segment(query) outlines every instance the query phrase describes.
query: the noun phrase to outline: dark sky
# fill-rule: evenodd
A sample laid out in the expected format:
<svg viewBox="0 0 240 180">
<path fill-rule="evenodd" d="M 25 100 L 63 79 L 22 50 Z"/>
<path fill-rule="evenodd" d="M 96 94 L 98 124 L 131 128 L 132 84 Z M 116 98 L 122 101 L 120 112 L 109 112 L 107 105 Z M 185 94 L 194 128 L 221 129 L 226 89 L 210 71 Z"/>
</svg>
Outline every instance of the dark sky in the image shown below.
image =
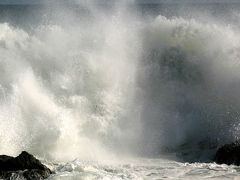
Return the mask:
<svg viewBox="0 0 240 180">
<path fill-rule="evenodd" d="M 215 2 L 219 2 L 223 3 L 236 2 L 240 3 L 240 0 L 135 0 L 136 2 L 145 3 L 168 3 L 175 2 L 173 3 L 180 2 L 191 2 L 204 3 Z M 61 1 L 65 2 L 87 1 L 89 0 L 0 0 L 0 4 L 33 4 L 37 3 L 37 4 L 45 2 L 57 2 Z M 107 2 L 116 1 L 120 1 L 118 0 L 95 0 L 95 2 L 103 2 L 103 1 Z"/>
</svg>

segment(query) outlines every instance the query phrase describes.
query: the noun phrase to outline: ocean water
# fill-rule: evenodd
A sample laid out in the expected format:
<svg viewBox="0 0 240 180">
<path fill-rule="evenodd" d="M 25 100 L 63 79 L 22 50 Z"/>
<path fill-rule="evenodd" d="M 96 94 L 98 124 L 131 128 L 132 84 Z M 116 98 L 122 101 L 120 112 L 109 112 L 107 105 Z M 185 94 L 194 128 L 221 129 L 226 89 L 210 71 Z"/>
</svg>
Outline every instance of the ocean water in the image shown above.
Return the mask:
<svg viewBox="0 0 240 180">
<path fill-rule="evenodd" d="M 99 3 L 87 1 L 76 1 L 73 3 L 45 3 L 41 5 L 0 5 L 0 150 L 0 154 L 16 155 L 25 150 L 35 155 L 57 173 L 48 178 L 53 180 L 90 179 L 220 179 L 238 179 L 240 170 L 238 166 L 217 165 L 212 160 L 217 149 L 224 144 L 238 140 L 240 136 L 240 98 L 239 94 L 240 86 L 240 38 L 239 31 L 240 3 L 194 3 L 142 4 L 124 1 L 114 3 Z"/>
<path fill-rule="evenodd" d="M 116 180 L 128 179 L 141 180 L 157 180 L 161 179 L 184 180 L 189 180 L 193 179 L 200 180 L 204 179 L 223 180 L 230 179 L 239 180 L 239 167 L 235 166 L 221 165 L 217 165 L 214 163 L 181 163 L 177 161 L 170 160 L 164 159 L 140 159 L 130 160 L 126 163 L 116 164 L 100 164 L 95 162 L 89 163 L 84 162 L 76 160 L 68 163 L 59 165 L 55 167 L 57 173 L 48 179 L 55 180 L 67 180 L 71 179 L 75 180 L 84 179 L 93 179 Z"/>
</svg>

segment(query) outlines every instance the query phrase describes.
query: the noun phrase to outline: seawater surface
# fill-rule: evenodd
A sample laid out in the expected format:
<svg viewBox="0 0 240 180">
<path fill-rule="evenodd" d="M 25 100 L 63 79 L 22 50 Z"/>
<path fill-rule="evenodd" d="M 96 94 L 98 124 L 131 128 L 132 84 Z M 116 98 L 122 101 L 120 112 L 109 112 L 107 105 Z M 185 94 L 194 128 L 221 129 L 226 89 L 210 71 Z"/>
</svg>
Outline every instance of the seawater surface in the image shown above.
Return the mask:
<svg viewBox="0 0 240 180">
<path fill-rule="evenodd" d="M 54 168 L 57 173 L 48 179 L 55 180 L 62 180 L 93 179 L 100 180 L 98 179 L 107 180 L 147 180 L 171 179 L 176 180 L 190 180 L 194 179 L 199 180 L 203 179 L 214 180 L 225 180 L 229 179 L 233 180 L 237 180 L 240 178 L 239 174 L 240 168 L 236 166 L 220 165 L 213 163 L 183 163 L 176 161 L 165 159 L 137 159 L 133 160 L 131 159 L 127 163 L 109 164 L 104 164 L 93 162 L 89 162 L 85 163 L 78 160 L 66 163 L 55 165 Z"/>
</svg>

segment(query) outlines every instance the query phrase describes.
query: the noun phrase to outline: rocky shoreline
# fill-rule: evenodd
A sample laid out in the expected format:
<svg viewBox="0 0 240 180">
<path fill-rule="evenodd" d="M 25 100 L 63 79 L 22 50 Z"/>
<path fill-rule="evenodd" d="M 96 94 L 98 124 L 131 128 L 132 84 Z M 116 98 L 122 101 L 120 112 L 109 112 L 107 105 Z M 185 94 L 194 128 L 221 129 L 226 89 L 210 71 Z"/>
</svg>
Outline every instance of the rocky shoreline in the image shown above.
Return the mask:
<svg viewBox="0 0 240 180">
<path fill-rule="evenodd" d="M 24 150 L 21 154 L 16 157 L 13 157 L 5 155 L 0 155 L 0 179 L 16 179 L 39 180 L 48 178 L 53 172 L 32 155 L 25 151 Z"/>
<path fill-rule="evenodd" d="M 49 168 L 44 165 L 37 159 L 32 155 L 25 151 L 24 151 L 16 157 L 9 156 L 5 155 L 0 155 L 0 179 L 4 179 L 8 180 L 13 179 L 19 179 L 36 180 L 40 180 L 48 178 L 50 175 L 54 173 Z M 236 142 L 230 144 L 226 144 L 219 148 L 216 153 L 213 159 L 213 161 L 219 164 L 235 165 L 240 166 L 240 142 L 236 140 Z"/>
</svg>

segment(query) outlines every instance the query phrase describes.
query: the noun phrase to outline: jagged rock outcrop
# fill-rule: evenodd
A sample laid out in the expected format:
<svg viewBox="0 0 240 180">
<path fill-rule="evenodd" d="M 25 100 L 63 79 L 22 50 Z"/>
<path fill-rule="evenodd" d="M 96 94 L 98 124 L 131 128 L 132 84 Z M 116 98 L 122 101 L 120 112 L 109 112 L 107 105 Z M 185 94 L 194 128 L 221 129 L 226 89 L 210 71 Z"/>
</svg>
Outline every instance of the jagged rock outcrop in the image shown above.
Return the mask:
<svg viewBox="0 0 240 180">
<path fill-rule="evenodd" d="M 240 142 L 238 141 L 235 142 L 230 144 L 227 144 L 218 149 L 214 158 L 214 161 L 219 164 L 235 165 L 239 166 L 240 164 Z"/>
<path fill-rule="evenodd" d="M 28 180 L 37 180 L 44 179 L 48 177 L 52 174 L 51 170 L 44 165 L 37 159 L 32 155 L 25 151 L 23 151 L 19 156 L 15 157 L 13 157 L 5 155 L 0 155 L 0 179 L 20 179 L 24 178 Z"/>
</svg>

